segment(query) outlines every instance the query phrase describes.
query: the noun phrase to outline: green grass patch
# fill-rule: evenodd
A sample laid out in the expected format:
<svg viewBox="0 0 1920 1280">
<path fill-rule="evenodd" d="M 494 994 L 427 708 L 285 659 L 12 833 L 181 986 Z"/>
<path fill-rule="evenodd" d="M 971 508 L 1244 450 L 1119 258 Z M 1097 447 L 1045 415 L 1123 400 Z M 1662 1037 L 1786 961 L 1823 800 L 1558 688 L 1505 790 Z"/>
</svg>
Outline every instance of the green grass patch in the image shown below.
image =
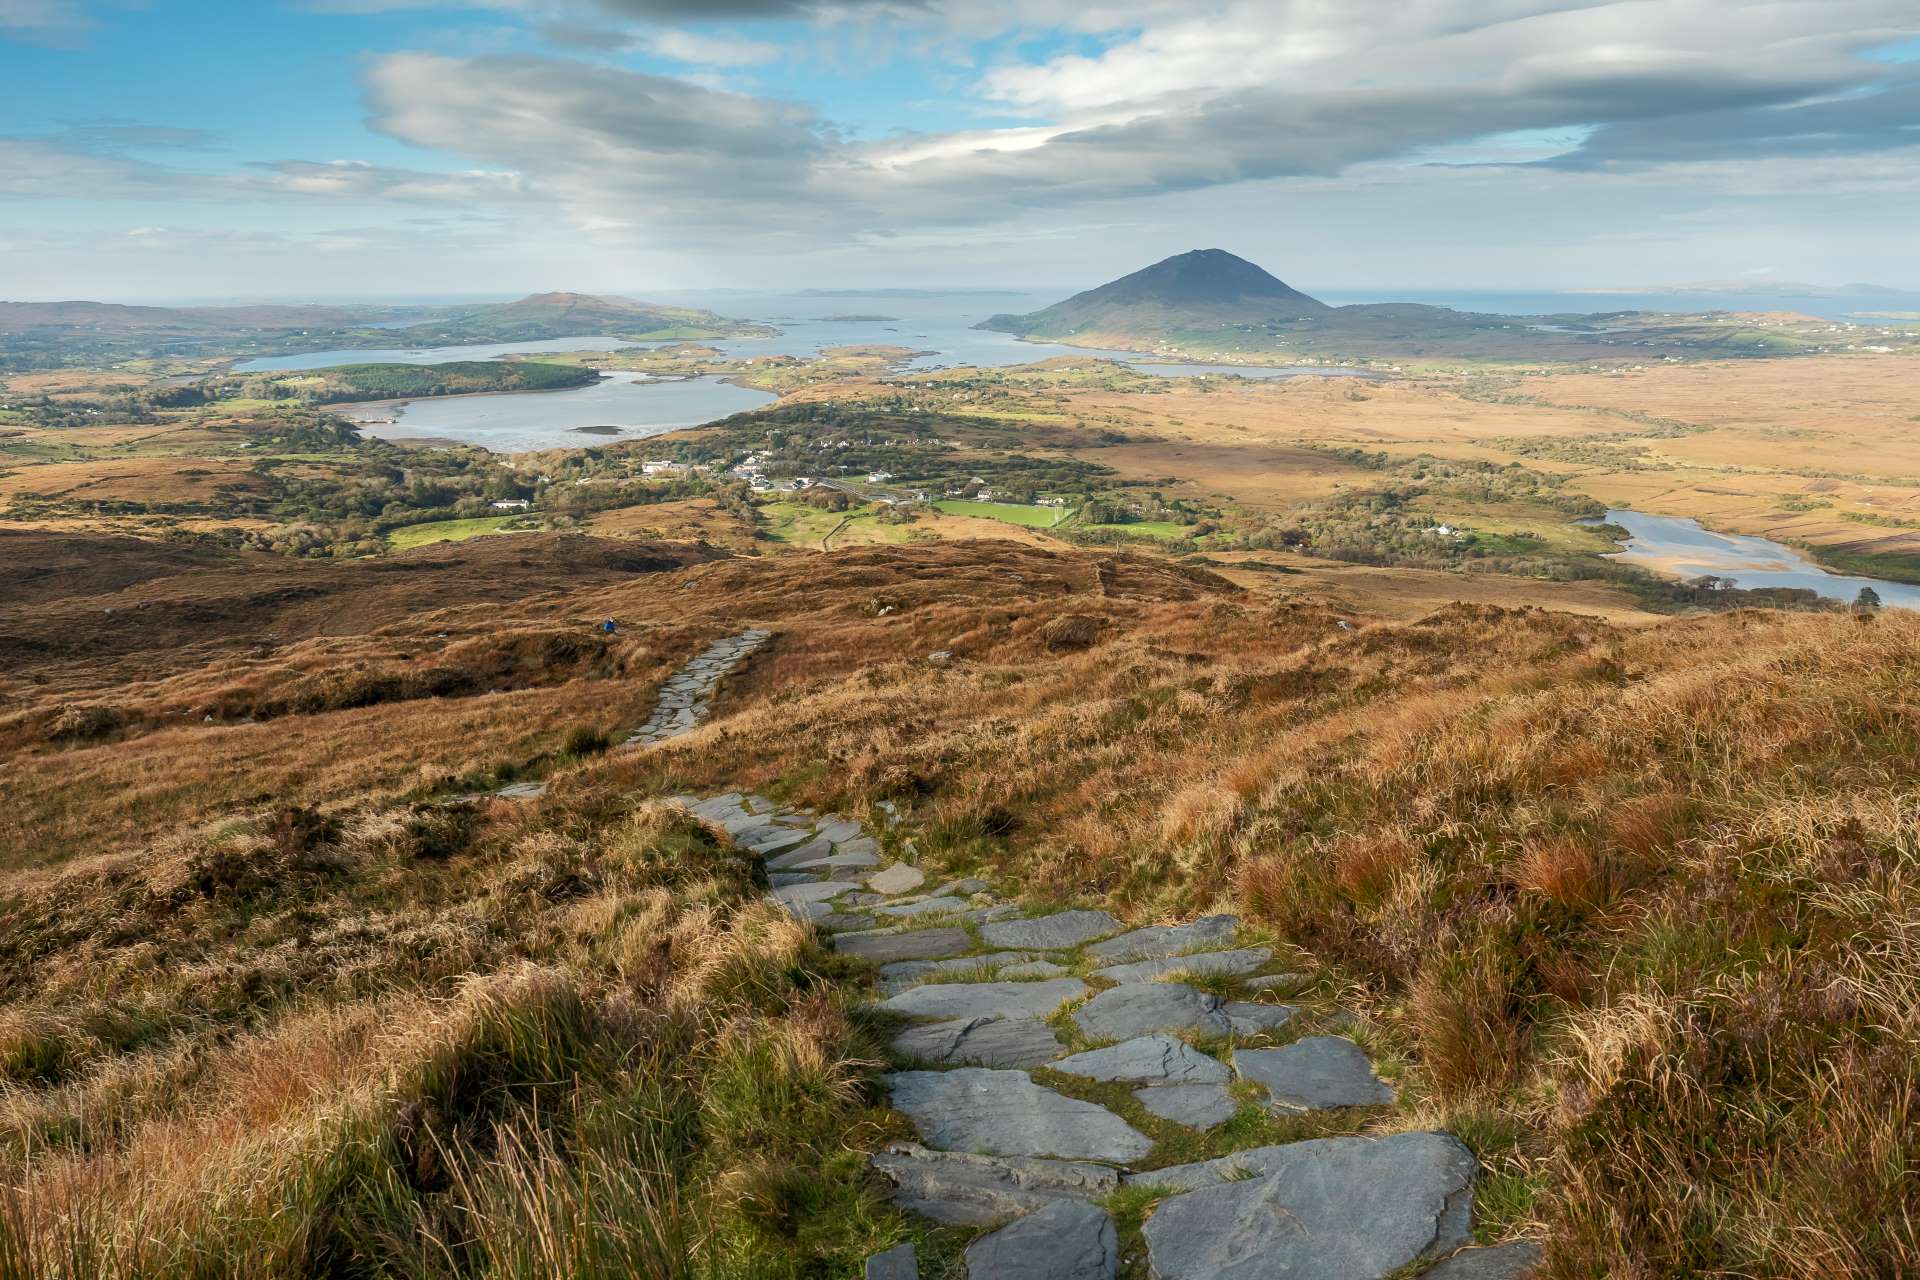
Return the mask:
<svg viewBox="0 0 1920 1280">
<path fill-rule="evenodd" d="M 402 551 L 434 543 L 465 540 L 473 537 L 513 531 L 506 527 L 521 517 L 512 516 L 489 516 L 422 523 L 394 529 L 387 535 L 393 550 Z"/>
<path fill-rule="evenodd" d="M 1086 531 L 1098 531 L 1163 540 L 1176 540 L 1190 536 L 1191 528 L 1169 521 L 1139 521 L 1120 524 L 1086 524 L 1077 527 Z"/>
<path fill-rule="evenodd" d="M 936 508 L 948 514 L 998 520 L 1026 527 L 1046 529 L 1055 527 L 1072 514 L 1072 509 L 1040 507 L 1003 503 L 948 499 L 933 502 Z"/>
</svg>

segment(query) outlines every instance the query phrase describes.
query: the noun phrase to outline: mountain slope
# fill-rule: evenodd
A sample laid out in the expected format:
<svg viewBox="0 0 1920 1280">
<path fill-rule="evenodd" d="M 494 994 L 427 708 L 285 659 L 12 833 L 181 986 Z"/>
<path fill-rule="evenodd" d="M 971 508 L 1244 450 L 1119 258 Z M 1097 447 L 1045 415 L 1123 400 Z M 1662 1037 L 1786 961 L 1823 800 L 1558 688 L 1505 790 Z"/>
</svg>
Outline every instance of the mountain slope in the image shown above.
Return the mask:
<svg viewBox="0 0 1920 1280">
<path fill-rule="evenodd" d="M 1028 336 L 1066 336 L 1081 333 L 1143 334 L 1187 330 L 1206 330 L 1320 316 L 1334 309 L 1284 283 L 1258 266 L 1222 249 L 1205 249 L 1180 254 L 1026 316 L 996 315 L 978 327 Z"/>
</svg>

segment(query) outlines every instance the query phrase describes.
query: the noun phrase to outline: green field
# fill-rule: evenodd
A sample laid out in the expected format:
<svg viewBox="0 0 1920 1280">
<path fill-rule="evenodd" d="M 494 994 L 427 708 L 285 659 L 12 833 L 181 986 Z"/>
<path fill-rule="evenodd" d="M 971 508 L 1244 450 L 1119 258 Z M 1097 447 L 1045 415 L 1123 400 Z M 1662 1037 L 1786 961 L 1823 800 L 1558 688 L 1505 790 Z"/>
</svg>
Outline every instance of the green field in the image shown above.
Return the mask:
<svg viewBox="0 0 1920 1280">
<path fill-rule="evenodd" d="M 937 501 L 932 504 L 940 511 L 950 514 L 992 519 L 1034 528 L 1046 529 L 1054 527 L 1072 514 L 1072 509 L 1039 507 L 1011 504 L 950 499 Z"/>
<path fill-rule="evenodd" d="M 1167 521 L 1139 521 L 1121 524 L 1091 524 L 1078 526 L 1082 529 L 1090 531 L 1104 531 L 1134 536 L 1170 540 L 1188 537 L 1191 532 L 1190 527 Z"/>
<path fill-rule="evenodd" d="M 406 526 L 392 530 L 387 536 L 394 550 L 401 551 L 438 542 L 457 541 L 473 537 L 511 531 L 503 527 L 525 516 L 502 515 L 431 522 Z"/>
</svg>

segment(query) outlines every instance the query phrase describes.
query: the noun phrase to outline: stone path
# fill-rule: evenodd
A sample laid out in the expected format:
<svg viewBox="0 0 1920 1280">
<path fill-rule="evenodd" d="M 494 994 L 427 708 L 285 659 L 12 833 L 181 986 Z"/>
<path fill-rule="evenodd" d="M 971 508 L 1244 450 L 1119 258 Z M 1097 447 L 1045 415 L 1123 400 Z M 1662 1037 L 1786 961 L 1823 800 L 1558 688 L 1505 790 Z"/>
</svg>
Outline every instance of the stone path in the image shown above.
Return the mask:
<svg viewBox="0 0 1920 1280">
<path fill-rule="evenodd" d="M 756 628 L 716 641 L 684 665 L 663 684 L 655 709 L 649 719 L 626 740 L 626 748 L 645 747 L 690 731 L 706 716 L 717 683 L 770 638 L 771 632 Z"/>
<path fill-rule="evenodd" d="M 1311 975 L 1271 971 L 1273 951 L 1248 940 L 1232 915 L 1131 930 L 1102 910 L 1031 911 L 978 880 L 940 881 L 919 865 L 890 808 L 877 834 L 848 819 L 805 813 L 735 792 L 708 799 L 678 798 L 766 860 L 772 901 L 824 932 L 838 952 L 872 964 L 876 1010 L 900 1020 L 890 1046 L 906 1067 L 885 1077 L 892 1104 L 921 1140 L 893 1143 L 870 1160 L 901 1206 L 938 1223 L 989 1229 L 965 1250 L 968 1280 L 1110 1280 L 1134 1261 L 1154 1280 L 1366 1280 L 1417 1275 L 1429 1280 L 1521 1280 L 1541 1259 L 1530 1241 L 1470 1249 L 1475 1157 L 1449 1133 L 1391 1130 L 1397 1095 L 1355 1040 L 1330 1031 L 1351 1022 L 1338 1009 L 1278 1003 L 1272 993 L 1311 986 Z M 1355 1116 L 1379 1119 L 1380 1136 L 1330 1136 L 1236 1150 L 1216 1134 L 1218 1158 L 1182 1164 L 1159 1152 L 1198 1147 L 1199 1135 L 1244 1115 L 1240 1130 L 1259 1134 L 1261 1110 L 1277 1117 Z M 1121 1239 L 1104 1202 L 1136 1186 L 1153 1198 L 1137 1239 Z M 913 1249 L 902 1245 L 868 1260 L 867 1276 L 909 1280 L 919 1273 Z"/>
</svg>

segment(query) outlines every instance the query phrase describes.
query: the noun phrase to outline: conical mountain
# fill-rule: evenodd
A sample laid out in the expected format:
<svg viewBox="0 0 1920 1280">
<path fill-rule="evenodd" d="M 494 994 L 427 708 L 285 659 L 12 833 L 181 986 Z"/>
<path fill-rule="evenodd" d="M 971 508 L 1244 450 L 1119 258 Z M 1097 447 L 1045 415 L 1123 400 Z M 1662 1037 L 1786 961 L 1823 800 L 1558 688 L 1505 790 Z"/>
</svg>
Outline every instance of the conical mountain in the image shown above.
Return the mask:
<svg viewBox="0 0 1920 1280">
<path fill-rule="evenodd" d="M 1332 308 L 1284 283 L 1255 264 L 1219 248 L 1182 253 L 1032 314 L 995 316 L 980 327 L 1038 337 L 1062 337 L 1101 334 L 1132 337 L 1158 337 L 1177 332 L 1202 332 L 1242 325 L 1292 321 L 1325 314 Z"/>
</svg>

